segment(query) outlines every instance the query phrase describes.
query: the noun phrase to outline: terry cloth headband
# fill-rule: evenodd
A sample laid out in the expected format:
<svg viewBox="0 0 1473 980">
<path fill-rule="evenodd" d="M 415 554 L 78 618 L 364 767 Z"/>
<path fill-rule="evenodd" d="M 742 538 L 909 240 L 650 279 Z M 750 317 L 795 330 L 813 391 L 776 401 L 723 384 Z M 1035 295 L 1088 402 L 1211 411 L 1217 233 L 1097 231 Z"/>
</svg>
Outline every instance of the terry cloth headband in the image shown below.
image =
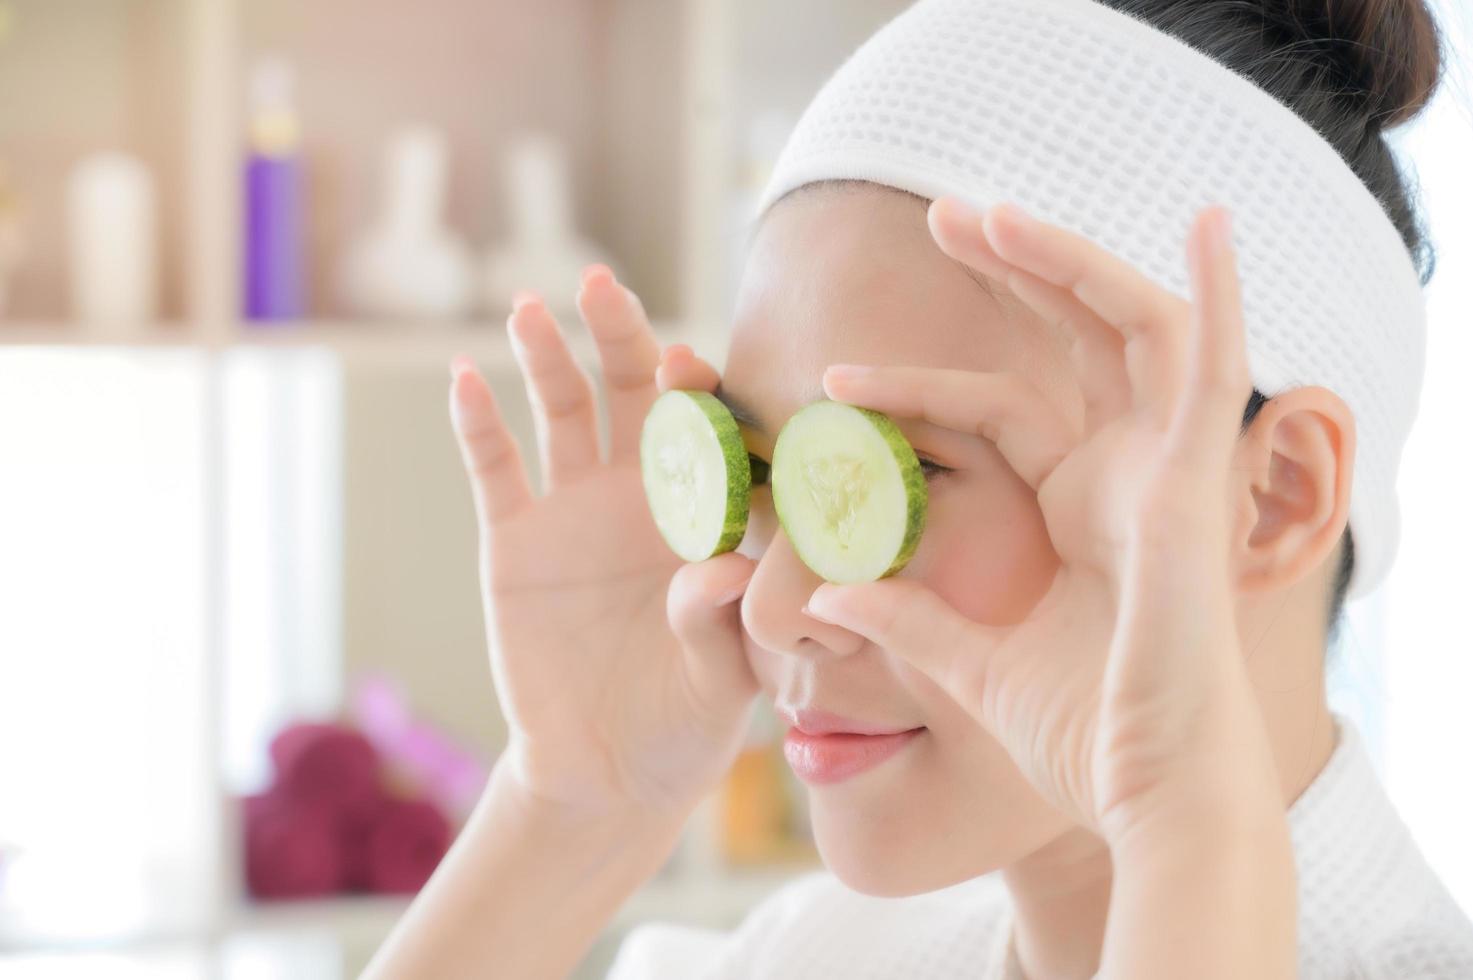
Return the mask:
<svg viewBox="0 0 1473 980">
<path fill-rule="evenodd" d="M 1417 411 L 1424 369 L 1426 312 L 1419 274 L 1399 233 L 1370 191 L 1315 129 L 1253 82 L 1142 20 L 1090 0 L 919 0 L 860 46 L 826 82 L 796 123 L 759 202 L 759 213 L 799 185 L 829 179 L 863 179 L 932 198 L 952 194 L 981 209 L 1006 199 L 1104 246 L 1183 299 L 1191 296 L 1184 246 L 1197 211 L 1216 202 L 1231 208 L 1243 293 L 1249 365 L 1253 382 L 1267 397 L 1298 386 L 1321 385 L 1341 396 L 1355 417 L 1356 439 L 1349 518 L 1357 556 L 1348 594 L 1359 597 L 1381 581 L 1394 556 L 1400 533 L 1395 481 L 1404 443 Z"/>
</svg>

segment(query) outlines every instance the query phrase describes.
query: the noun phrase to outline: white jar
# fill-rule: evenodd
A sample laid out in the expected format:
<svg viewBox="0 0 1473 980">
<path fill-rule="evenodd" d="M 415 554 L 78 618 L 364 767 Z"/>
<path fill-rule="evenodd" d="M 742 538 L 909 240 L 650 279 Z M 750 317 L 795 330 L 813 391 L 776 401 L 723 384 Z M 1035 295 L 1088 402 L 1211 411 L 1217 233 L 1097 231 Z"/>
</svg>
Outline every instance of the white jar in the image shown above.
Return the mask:
<svg viewBox="0 0 1473 980">
<path fill-rule="evenodd" d="M 135 157 L 119 152 L 106 152 L 87 157 L 75 166 L 69 178 L 67 193 L 71 314 L 86 328 L 111 335 L 124 336 L 141 331 L 156 318 L 158 285 L 156 200 L 153 184 L 145 165 Z"/>
</svg>

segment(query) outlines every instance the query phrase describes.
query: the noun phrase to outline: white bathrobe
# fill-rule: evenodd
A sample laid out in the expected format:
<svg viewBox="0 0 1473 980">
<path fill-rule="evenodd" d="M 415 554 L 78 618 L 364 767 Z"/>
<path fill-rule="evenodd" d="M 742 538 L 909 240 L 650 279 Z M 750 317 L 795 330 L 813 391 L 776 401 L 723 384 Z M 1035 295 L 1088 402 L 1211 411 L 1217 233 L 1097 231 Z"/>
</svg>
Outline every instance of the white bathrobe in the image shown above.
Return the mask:
<svg viewBox="0 0 1473 980">
<path fill-rule="evenodd" d="M 847 980 L 1023 980 L 1012 941 L 1012 906 L 999 874 L 993 873 L 933 892 L 902 898 L 878 898 L 853 892 L 828 871 L 811 871 L 761 901 L 730 933 L 650 922 L 632 929 L 621 945 L 606 980 L 788 980 L 832 978 Z M 1299 977 L 1307 980 L 1473 980 L 1473 926 L 1428 865 L 1377 778 L 1359 732 L 1346 717 L 1336 712 L 1337 744 L 1325 767 L 1288 810 L 1299 882 Z"/>
</svg>

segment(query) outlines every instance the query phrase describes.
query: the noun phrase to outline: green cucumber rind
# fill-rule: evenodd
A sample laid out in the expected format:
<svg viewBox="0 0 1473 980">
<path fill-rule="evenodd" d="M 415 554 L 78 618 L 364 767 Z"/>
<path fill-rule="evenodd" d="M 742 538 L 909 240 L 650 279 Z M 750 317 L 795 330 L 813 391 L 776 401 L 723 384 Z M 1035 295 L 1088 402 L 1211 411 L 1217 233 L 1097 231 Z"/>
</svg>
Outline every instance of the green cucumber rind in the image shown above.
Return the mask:
<svg viewBox="0 0 1473 980">
<path fill-rule="evenodd" d="M 719 442 L 722 447 L 727 479 L 727 504 L 722 533 L 711 556 L 735 550 L 744 538 L 749 516 L 751 476 L 749 454 L 736 421 L 727 407 L 711 393 L 700 390 L 691 390 L 686 392 L 701 409 L 716 430 Z"/>
<path fill-rule="evenodd" d="M 889 567 L 876 578 L 882 579 L 898 572 L 909 562 L 916 552 L 926 521 L 928 498 L 925 476 L 916 453 L 897 425 L 888 415 L 876 410 L 841 402 L 848 409 L 861 413 L 872 423 L 884 439 L 899 468 L 906 493 L 907 506 L 906 525 L 907 531 Z M 797 538 L 789 531 L 792 519 L 785 514 L 781 496 L 774 489 L 774 506 L 779 522 L 790 541 L 796 542 Z M 787 424 L 811 406 L 828 403 L 831 399 L 820 399 L 796 413 Z M 775 445 L 773 465 L 777 465 L 778 449 Z M 807 562 L 799 551 L 800 560 Z"/>
<path fill-rule="evenodd" d="M 686 397 L 701 410 L 715 431 L 722 450 L 727 482 L 726 506 L 721 534 L 711 553 L 701 558 L 686 560 L 703 560 L 735 549 L 744 538 L 749 517 L 751 473 L 748 452 L 736 421 L 724 404 L 711 393 L 701 390 L 670 389 L 658 397 Z"/>
<path fill-rule="evenodd" d="M 928 497 L 925 475 L 914 449 L 893 420 L 887 415 L 878 411 L 858 406 L 851 406 L 866 415 L 881 433 L 892 452 L 899 467 L 906 492 L 907 507 L 906 534 L 892 564 L 878 578 L 885 578 L 899 572 L 915 554 L 926 522 Z"/>
</svg>

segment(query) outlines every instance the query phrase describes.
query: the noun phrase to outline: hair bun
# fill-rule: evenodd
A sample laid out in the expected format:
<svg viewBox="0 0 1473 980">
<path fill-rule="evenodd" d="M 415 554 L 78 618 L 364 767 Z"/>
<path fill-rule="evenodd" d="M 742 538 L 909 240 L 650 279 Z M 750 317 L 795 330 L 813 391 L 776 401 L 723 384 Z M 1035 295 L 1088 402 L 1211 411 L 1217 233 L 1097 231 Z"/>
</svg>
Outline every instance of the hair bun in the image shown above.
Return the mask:
<svg viewBox="0 0 1473 980">
<path fill-rule="evenodd" d="M 1430 100 L 1442 76 L 1443 52 L 1438 25 L 1425 0 L 1290 0 L 1287 13 L 1301 40 L 1328 43 L 1325 50 L 1336 74 L 1335 81 L 1348 87 L 1350 94 L 1364 109 L 1368 126 L 1380 131 L 1394 127 L 1416 116 Z"/>
</svg>

